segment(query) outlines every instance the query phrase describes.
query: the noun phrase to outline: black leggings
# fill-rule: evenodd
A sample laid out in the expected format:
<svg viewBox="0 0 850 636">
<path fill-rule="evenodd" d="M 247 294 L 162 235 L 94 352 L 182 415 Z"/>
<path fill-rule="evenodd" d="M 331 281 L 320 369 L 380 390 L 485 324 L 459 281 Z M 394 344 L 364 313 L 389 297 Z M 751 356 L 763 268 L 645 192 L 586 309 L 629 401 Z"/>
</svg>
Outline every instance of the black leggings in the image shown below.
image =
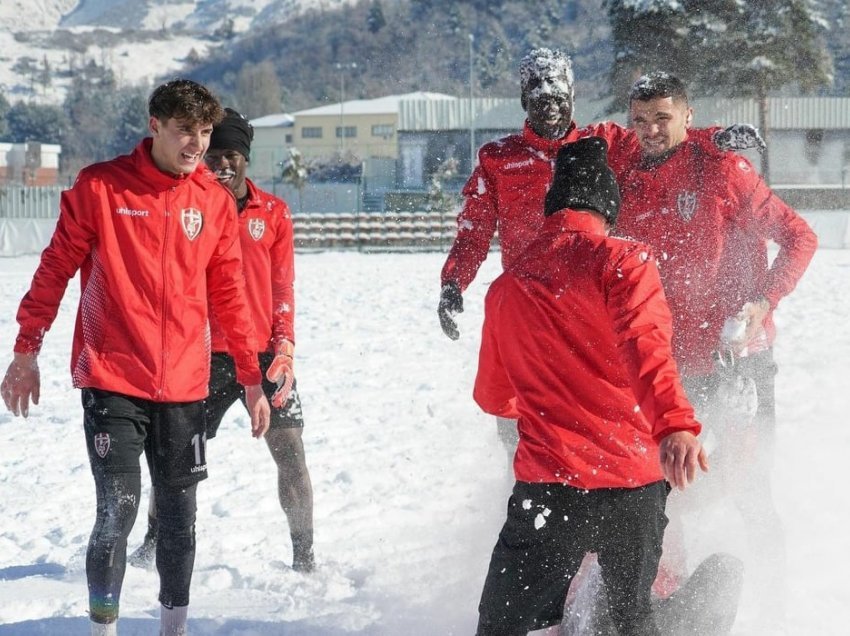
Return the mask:
<svg viewBox="0 0 850 636">
<path fill-rule="evenodd" d="M 88 546 L 86 562 L 91 620 L 100 623 L 111 623 L 118 619 L 121 588 L 125 571 L 127 539 L 136 518 L 140 493 L 140 473 L 109 473 L 94 471 L 97 502 L 97 516 Z M 188 605 L 195 550 L 196 484 L 183 488 L 161 485 L 155 491 L 159 522 L 156 561 L 161 583 L 159 601 L 167 607 Z"/>
</svg>

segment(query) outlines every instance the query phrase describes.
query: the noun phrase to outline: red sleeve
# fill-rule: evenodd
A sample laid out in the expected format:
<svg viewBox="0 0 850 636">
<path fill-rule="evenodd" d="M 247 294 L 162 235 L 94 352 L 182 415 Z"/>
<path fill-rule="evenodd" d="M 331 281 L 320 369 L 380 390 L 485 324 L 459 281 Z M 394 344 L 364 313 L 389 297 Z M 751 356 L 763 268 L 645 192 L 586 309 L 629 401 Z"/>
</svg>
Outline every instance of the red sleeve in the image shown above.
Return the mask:
<svg viewBox="0 0 850 636">
<path fill-rule="evenodd" d="M 294 297 L 294 256 L 293 227 L 290 209 L 285 203 L 281 201 L 282 206 L 278 211 L 281 215 L 280 226 L 270 253 L 271 262 L 272 318 L 272 343 L 275 348 L 283 339 L 295 343 L 294 330 L 295 302 Z"/>
<path fill-rule="evenodd" d="M 228 349 L 235 361 L 237 381 L 244 386 L 260 384 L 262 379 L 257 360 L 257 337 L 247 302 L 235 201 L 228 199 L 226 215 L 222 215 L 223 230 L 214 253 L 207 266 L 207 288 L 209 301 L 222 327 L 227 343 Z"/>
<path fill-rule="evenodd" d="M 629 372 L 633 390 L 642 413 L 652 425 L 652 436 L 658 441 L 672 432 L 686 430 L 699 434 L 701 427 L 695 419 L 694 412 L 683 390 L 671 349 L 672 319 L 663 291 L 655 258 L 646 246 L 635 244 L 607 271 L 605 277 L 608 312 L 614 327 L 621 356 Z"/>
<path fill-rule="evenodd" d="M 802 276 L 812 258 L 817 247 L 817 236 L 804 219 L 776 195 L 746 161 L 740 158 L 735 164 L 735 179 L 745 191 L 749 191 L 749 205 L 744 208 L 751 213 L 759 235 L 776 243 L 780 249 L 768 271 L 761 293 L 769 301 L 771 308 L 775 308 L 781 299 L 792 291 Z M 742 165 L 749 166 L 747 170 L 740 169 Z"/>
<path fill-rule="evenodd" d="M 55 319 L 68 283 L 92 252 L 97 234 L 94 221 L 90 212 L 102 208 L 96 191 L 91 180 L 81 175 L 71 190 L 65 191 L 61 194 L 59 219 L 48 247 L 42 253 L 40 263 L 35 273 L 29 290 L 21 301 L 17 315 L 20 328 L 14 347 L 16 353 L 36 353 L 40 351 L 44 335 Z"/>
<path fill-rule="evenodd" d="M 496 333 L 499 319 L 497 315 L 498 293 L 494 282 L 485 299 L 485 313 L 479 357 L 479 364 L 474 386 L 473 397 L 477 404 L 486 412 L 497 416 L 515 419 L 520 418 L 516 406 L 516 395 L 504 368 L 499 351 L 499 341 Z"/>
<path fill-rule="evenodd" d="M 497 226 L 497 206 L 495 192 L 490 178 L 483 167 L 479 157 L 479 162 L 463 189 L 464 205 L 457 219 L 458 231 L 441 273 L 441 286 L 450 281 L 456 281 L 463 292 L 472 281 L 481 265 L 486 258 Z"/>
</svg>

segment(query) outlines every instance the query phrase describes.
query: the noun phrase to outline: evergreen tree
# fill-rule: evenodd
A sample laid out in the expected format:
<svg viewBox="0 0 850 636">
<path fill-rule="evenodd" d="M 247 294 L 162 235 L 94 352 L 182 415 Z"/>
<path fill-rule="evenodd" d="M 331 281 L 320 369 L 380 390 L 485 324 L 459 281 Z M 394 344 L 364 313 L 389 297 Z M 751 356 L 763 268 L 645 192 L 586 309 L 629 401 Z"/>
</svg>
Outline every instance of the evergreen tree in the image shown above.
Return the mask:
<svg viewBox="0 0 850 636">
<path fill-rule="evenodd" d="M 68 127 L 68 122 L 60 108 L 53 106 L 22 102 L 19 102 L 11 107 L 6 115 L 8 129 L 6 137 L 11 143 L 20 143 L 31 141 L 54 144 L 63 144 L 64 134 Z"/>
<path fill-rule="evenodd" d="M 7 123 L 7 115 L 11 107 L 11 106 L 4 94 L 0 92 L 0 141 L 6 141 L 6 137 L 8 128 Z"/>
<path fill-rule="evenodd" d="M 607 4 L 614 46 L 614 60 L 609 75 L 610 87 L 613 99 L 609 109 L 612 113 L 626 109 L 629 88 L 641 74 L 654 70 L 666 70 L 686 79 L 690 74 L 690 48 L 687 43 L 688 21 L 687 13 L 682 3 L 668 0 L 646 0 L 639 2 L 628 0 L 609 0 Z"/>
<path fill-rule="evenodd" d="M 370 6 L 366 21 L 369 32 L 373 34 L 377 33 L 386 26 L 386 20 L 384 16 L 383 9 L 380 0 L 373 0 Z"/>
<path fill-rule="evenodd" d="M 148 96 L 149 90 L 145 87 L 133 87 L 119 90 L 114 98 L 115 112 L 115 122 L 114 131 L 109 146 L 109 156 L 115 156 L 129 153 L 138 143 L 143 138 L 149 135 L 148 124 L 149 120 L 148 111 Z"/>
<path fill-rule="evenodd" d="M 299 212 L 303 211 L 302 201 L 303 191 L 307 181 L 308 175 L 308 167 L 304 160 L 300 151 L 293 146 L 289 148 L 287 157 L 281 163 L 281 177 L 283 182 L 297 189 L 299 196 Z"/>
<path fill-rule="evenodd" d="M 62 159 L 64 164 L 71 166 L 73 171 L 89 163 L 105 160 L 112 157 L 111 143 L 116 125 L 115 97 L 119 91 L 113 72 L 91 61 L 78 70 L 67 93 L 63 106 L 69 123 Z"/>
<path fill-rule="evenodd" d="M 680 76 L 697 95 L 719 94 L 757 99 L 759 104 L 759 124 L 763 137 L 768 138 L 767 95 L 788 87 L 808 94 L 832 82 L 832 60 L 823 38 L 824 23 L 816 0 L 661 0 L 610 0 L 608 6 L 612 25 L 616 58 L 611 77 L 615 106 L 624 105 L 626 85 L 639 74 L 648 70 L 668 70 Z M 766 151 L 762 158 L 762 173 L 769 180 L 769 159 Z"/>
</svg>

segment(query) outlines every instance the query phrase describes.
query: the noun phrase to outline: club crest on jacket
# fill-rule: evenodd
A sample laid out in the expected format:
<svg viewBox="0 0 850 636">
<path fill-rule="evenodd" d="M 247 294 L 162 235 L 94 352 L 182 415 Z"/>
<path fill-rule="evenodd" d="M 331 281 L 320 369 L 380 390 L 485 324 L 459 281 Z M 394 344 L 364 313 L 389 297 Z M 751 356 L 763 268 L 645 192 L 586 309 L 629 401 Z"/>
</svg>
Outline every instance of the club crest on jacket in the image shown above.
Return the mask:
<svg viewBox="0 0 850 636">
<path fill-rule="evenodd" d="M 255 241 L 259 241 L 262 237 L 264 233 L 265 229 L 265 222 L 263 219 L 253 218 L 249 220 L 248 227 L 249 232 L 251 236 Z"/>
<path fill-rule="evenodd" d="M 686 221 L 690 221 L 695 213 L 697 198 L 696 192 L 681 192 L 677 198 L 677 204 L 678 212 L 681 218 Z"/>
<path fill-rule="evenodd" d="M 97 454 L 101 459 L 105 458 L 110 448 L 110 437 L 108 433 L 100 432 L 95 435 L 93 440 L 94 442 L 94 447 Z"/>
<path fill-rule="evenodd" d="M 181 226 L 185 234 L 190 241 L 194 240 L 201 232 L 203 225 L 203 213 L 199 210 L 195 208 L 186 208 L 181 211 Z"/>
</svg>

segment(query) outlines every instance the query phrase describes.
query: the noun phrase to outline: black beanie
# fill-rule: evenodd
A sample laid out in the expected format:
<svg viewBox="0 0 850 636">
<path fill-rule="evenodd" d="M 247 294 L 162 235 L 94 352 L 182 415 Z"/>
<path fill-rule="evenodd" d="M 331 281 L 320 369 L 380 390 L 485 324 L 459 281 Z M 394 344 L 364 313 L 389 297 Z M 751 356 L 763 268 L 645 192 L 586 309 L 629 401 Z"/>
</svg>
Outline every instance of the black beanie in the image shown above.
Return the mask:
<svg viewBox="0 0 850 636">
<path fill-rule="evenodd" d="M 603 216 L 613 226 L 616 222 L 620 205 L 620 192 L 614 175 L 607 163 L 607 142 L 601 137 L 587 137 L 564 145 L 558 153 L 552 185 L 546 195 L 544 213 L 547 217 L 564 208 L 594 210 Z"/>
<path fill-rule="evenodd" d="M 230 108 L 225 108 L 225 118 L 213 128 L 209 149 L 234 150 L 240 152 L 249 161 L 250 149 L 253 138 L 253 128 L 247 119 L 236 111 Z"/>
</svg>

